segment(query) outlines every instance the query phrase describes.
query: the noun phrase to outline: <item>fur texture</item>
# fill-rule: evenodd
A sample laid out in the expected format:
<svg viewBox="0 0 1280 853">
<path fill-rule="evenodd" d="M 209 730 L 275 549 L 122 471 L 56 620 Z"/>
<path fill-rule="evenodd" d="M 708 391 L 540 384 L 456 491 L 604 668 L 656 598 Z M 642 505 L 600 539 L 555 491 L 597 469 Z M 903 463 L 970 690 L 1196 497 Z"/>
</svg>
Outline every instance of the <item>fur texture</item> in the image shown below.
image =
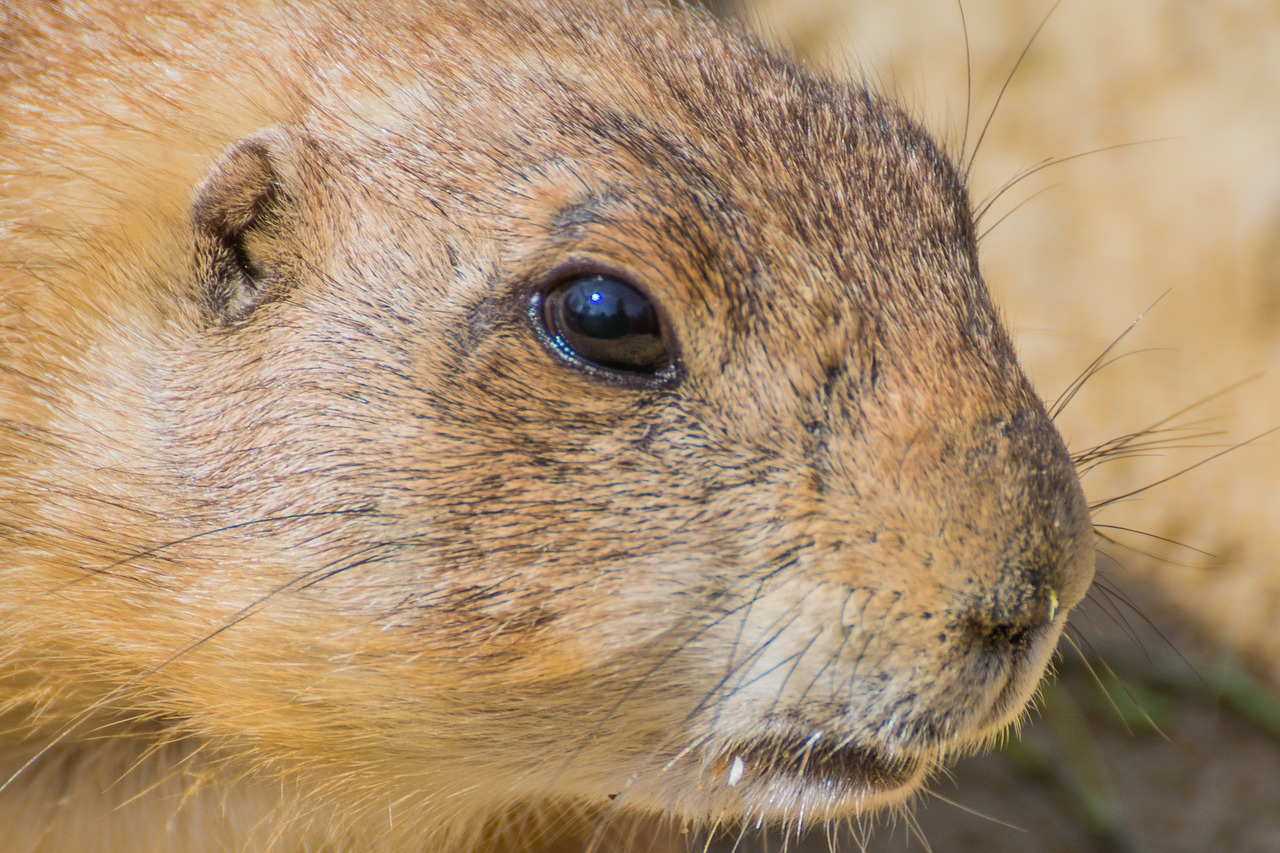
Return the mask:
<svg viewBox="0 0 1280 853">
<path fill-rule="evenodd" d="M 903 802 L 943 757 L 992 737 L 1019 714 L 1093 569 L 1092 528 L 1070 457 L 1018 365 L 978 273 L 974 227 L 961 172 L 892 102 L 817 76 L 686 10 L 568 3 L 238 4 L 233 8 L 160 3 L 10 7 L 0 43 L 0 337 L 0 609 L 6 784 L 0 807 L 11 850 L 436 849 L 680 844 L 658 825 L 838 821 Z M 629 280 L 657 303 L 672 361 L 658 377 L 623 376 L 585 364 L 552 339 L 538 306 L 549 288 L 590 271 Z"/>
<path fill-rule="evenodd" d="M 955 3 L 944 0 L 766 3 L 762 17 L 789 47 L 817 60 L 862 69 L 905 103 L 957 153 L 966 137 L 974 197 L 983 198 L 1044 161 L 1097 151 L 1030 175 L 1007 191 L 981 222 L 984 270 L 1038 389 L 1051 399 L 1140 314 L 1142 318 L 1112 355 L 1125 355 L 1092 378 L 1055 420 L 1073 451 L 1082 451 L 1177 415 L 1143 452 L 1093 469 L 1082 481 L 1092 503 L 1136 490 L 1280 425 L 1277 229 L 1280 222 L 1280 90 L 1280 9 L 1265 0 L 1213 5 L 1147 0 L 1119 5 L 1101 0 L 1073 0 L 1055 8 L 1010 83 L 979 147 L 975 143 L 1011 68 L 1052 5 L 965 0 L 966 38 Z M 1078 704 L 1095 745 L 1067 739 L 1064 729 L 1037 722 L 1023 741 L 1051 759 L 1031 778 L 1025 773 L 1026 749 L 963 765 L 941 792 L 966 808 L 934 803 L 918 817 L 932 848 L 1073 853 L 1120 844 L 1143 850 L 1280 849 L 1280 754 L 1273 723 L 1280 681 L 1280 501 L 1280 444 L 1270 435 L 1097 513 L 1096 521 L 1120 545 L 1103 544 L 1099 572 L 1107 590 L 1073 623 L 1120 708 L 1136 696 L 1156 720 L 1120 714 L 1082 672 L 1066 671 L 1058 706 Z M 1083 815 L 1062 798 L 1083 773 L 1107 807 L 1111 845 L 1097 837 L 1099 814 Z M 972 63 L 972 109 L 966 109 L 966 40 Z M 904 842 L 887 834 L 870 849 L 902 851 Z M 1097 764 L 1083 772 L 1072 760 L 1088 753 Z M 1246 695 L 1241 671 L 1259 680 Z M 1047 775 L 1063 783 L 1053 791 L 1041 785 Z"/>
</svg>

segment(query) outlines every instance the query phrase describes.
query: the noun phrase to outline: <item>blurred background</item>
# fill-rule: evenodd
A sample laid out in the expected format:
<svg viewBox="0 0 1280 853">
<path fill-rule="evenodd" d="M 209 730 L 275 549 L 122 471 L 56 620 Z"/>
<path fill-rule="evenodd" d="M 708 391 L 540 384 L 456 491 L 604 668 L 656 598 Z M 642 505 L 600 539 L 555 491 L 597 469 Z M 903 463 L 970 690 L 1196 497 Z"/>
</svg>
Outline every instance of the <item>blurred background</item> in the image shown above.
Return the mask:
<svg viewBox="0 0 1280 853">
<path fill-rule="evenodd" d="M 835 74 L 859 78 L 905 104 L 961 160 L 973 159 L 970 188 L 982 215 L 984 274 L 1021 348 L 1024 365 L 1046 400 L 1057 400 L 1128 329 L 1056 419 L 1076 454 L 1132 435 L 1119 457 L 1086 471 L 1085 490 L 1098 509 L 1100 583 L 1073 619 L 1054 680 L 1022 734 L 996 754 L 959 761 L 906 816 L 846 832 L 838 849 L 892 851 L 1280 851 L 1280 433 L 1265 434 L 1280 425 L 1280 4 L 1272 0 L 1066 0 L 1059 5 L 1021 0 L 962 0 L 932 0 L 721 0 L 721 11 L 740 15 L 781 48 Z M 796 839 L 743 840 L 736 849 L 828 850 L 827 838 Z"/>
</svg>

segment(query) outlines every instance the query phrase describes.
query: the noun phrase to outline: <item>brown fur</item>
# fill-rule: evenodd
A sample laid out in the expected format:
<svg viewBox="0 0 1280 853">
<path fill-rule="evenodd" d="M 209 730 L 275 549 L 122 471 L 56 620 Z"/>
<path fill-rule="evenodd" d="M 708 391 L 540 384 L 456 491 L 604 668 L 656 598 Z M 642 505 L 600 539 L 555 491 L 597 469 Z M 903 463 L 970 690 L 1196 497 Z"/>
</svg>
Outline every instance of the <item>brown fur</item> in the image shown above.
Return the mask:
<svg viewBox="0 0 1280 853">
<path fill-rule="evenodd" d="M 5 730 L 0 818 L 11 850 L 444 849 L 499 843 L 575 846 L 642 843 L 632 815 L 698 825 L 746 820 L 811 826 L 903 802 L 941 758 L 991 737 L 1018 714 L 1092 572 L 1091 529 L 1070 459 L 1015 360 L 979 276 L 969 203 L 958 170 L 893 104 L 818 78 L 685 11 L 530 3 L 415 6 L 121 4 L 10 10 L 0 42 L 0 338 L 0 592 Z M 655 296 L 676 340 L 678 379 L 643 384 L 602 381 L 555 356 L 530 320 L 530 296 L 581 267 L 615 269 Z"/>
<path fill-rule="evenodd" d="M 1057 420 L 1074 451 L 1137 430 L 1247 379 L 1251 383 L 1175 421 L 1188 428 L 1173 446 L 1094 471 L 1084 481 L 1091 500 L 1100 501 L 1175 472 L 1210 452 L 1256 436 L 1280 424 L 1280 315 L 1276 310 L 1280 221 L 1280 162 L 1269 155 L 1280 143 L 1280 55 L 1274 48 L 1280 29 L 1280 7 L 1262 0 L 1191 8 L 1173 0 L 1146 0 L 1120 8 L 1103 0 L 1073 0 L 1054 10 L 1008 88 L 976 156 L 970 184 L 977 199 L 996 191 L 1021 172 L 1052 158 L 1080 157 L 1021 180 L 984 217 L 983 268 L 1000 304 L 1005 305 L 1027 369 L 1043 392 L 1053 396 L 1138 315 L 1146 315 L 1118 351 L 1138 353 L 1096 375 Z M 1280 444 L 1270 437 L 1101 514 L 1097 520 L 1174 538 L 1210 554 L 1162 546 L 1152 539 L 1115 534 L 1156 559 L 1122 548 L 1107 549 L 1138 576 L 1127 585 L 1156 587 L 1214 641 L 1239 650 L 1269 683 L 1280 687 L 1280 633 L 1271 628 L 1280 609 L 1280 503 L 1273 498 L 1280 471 Z M 809 36 L 804 53 L 866 68 L 958 150 L 966 111 L 965 41 L 955 4 L 949 0 L 865 0 L 816 6 L 824 17 L 800 27 L 796 2 L 764 0 L 774 18 Z M 1015 59 L 1052 5 L 965 0 L 974 89 L 968 154 Z"/>
<path fill-rule="evenodd" d="M 1015 185 L 984 219 L 983 267 L 1037 388 L 1053 397 L 1140 312 L 1158 301 L 1118 349 L 1131 353 L 1089 381 L 1056 422 L 1074 451 L 1129 433 L 1252 377 L 1252 381 L 1176 419 L 1183 427 L 1167 445 L 1093 471 L 1082 480 L 1091 501 L 1131 491 L 1280 424 L 1277 232 L 1280 213 L 1280 131 L 1280 6 L 1263 0 L 1226 4 L 1073 0 L 1057 7 L 1016 74 L 976 156 L 970 187 L 978 199 L 1042 160 L 1123 145 L 1045 170 Z M 1131 691 L 1152 712 L 1160 731 L 1133 715 L 1125 723 L 1084 672 L 1067 675 L 1061 690 L 1088 710 L 1096 746 L 1064 741 L 1063 732 L 1038 722 L 1026 740 L 1051 753 L 1050 772 L 1069 778 L 1073 755 L 1096 753 L 1090 783 L 1115 778 L 1105 797 L 1110 817 L 1132 847 L 1145 850 L 1280 849 L 1280 748 L 1271 723 L 1280 704 L 1280 569 L 1280 445 L 1273 434 L 1097 514 L 1097 521 L 1187 543 L 1188 548 L 1107 526 L 1122 545 L 1104 545 L 1099 575 L 1120 598 L 1095 593 L 1099 607 L 1073 620 L 1098 670 L 1112 665 L 1122 676 L 1108 687 L 1123 708 Z M 764 1 L 773 8 L 762 16 L 803 39 L 806 56 L 853 58 L 958 150 L 964 127 L 966 38 L 952 0 L 869 0 L 824 4 Z M 967 762 L 941 791 L 980 816 L 937 802 L 919 816 L 934 850 L 1063 851 L 1115 849 L 1089 835 L 1099 828 L 1005 757 Z M 974 93 L 968 153 L 1012 64 L 1051 5 L 964 0 Z M 1261 681 L 1242 701 L 1242 669 Z M 887 835 L 876 850 L 905 849 Z"/>
</svg>

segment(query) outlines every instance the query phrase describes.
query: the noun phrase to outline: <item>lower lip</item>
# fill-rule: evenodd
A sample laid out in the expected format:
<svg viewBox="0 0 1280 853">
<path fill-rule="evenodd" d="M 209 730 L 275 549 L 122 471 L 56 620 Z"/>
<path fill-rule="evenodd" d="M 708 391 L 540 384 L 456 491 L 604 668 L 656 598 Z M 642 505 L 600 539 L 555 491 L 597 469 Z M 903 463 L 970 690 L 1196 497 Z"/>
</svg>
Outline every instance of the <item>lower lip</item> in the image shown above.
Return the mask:
<svg viewBox="0 0 1280 853">
<path fill-rule="evenodd" d="M 775 806 L 800 806 L 819 811 L 843 812 L 885 799 L 901 799 L 914 790 L 924 774 L 924 762 L 918 758 L 887 758 L 877 750 L 825 741 L 820 738 L 778 737 L 725 751 L 710 762 L 711 775 L 727 788 L 740 792 L 745 799 L 765 799 Z"/>
</svg>

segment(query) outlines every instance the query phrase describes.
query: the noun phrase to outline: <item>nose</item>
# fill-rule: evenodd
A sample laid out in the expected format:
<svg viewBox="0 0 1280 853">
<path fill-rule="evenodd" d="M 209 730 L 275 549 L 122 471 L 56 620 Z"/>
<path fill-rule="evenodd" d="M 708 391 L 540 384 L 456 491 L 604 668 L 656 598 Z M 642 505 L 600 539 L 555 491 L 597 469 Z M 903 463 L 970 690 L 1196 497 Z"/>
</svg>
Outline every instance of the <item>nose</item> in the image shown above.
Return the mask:
<svg viewBox="0 0 1280 853">
<path fill-rule="evenodd" d="M 991 501 L 986 511 L 978 510 L 987 543 L 969 554 L 987 565 L 969 566 L 957 616 L 969 638 L 994 652 L 1024 648 L 1083 598 L 1094 576 L 1093 532 L 1088 507 L 1068 453 L 1046 418 L 1030 415 L 1000 422 L 995 439 L 970 449 L 970 464 L 995 466 L 1001 472 L 989 481 L 998 484 L 986 495 Z"/>
<path fill-rule="evenodd" d="M 1013 524 L 992 556 L 995 570 L 976 573 L 967 592 L 967 607 L 961 613 L 961 625 L 972 639 L 994 652 L 1024 648 L 1083 597 L 1093 579 L 1095 559 L 1092 546 L 1092 526 L 1084 498 L 1072 470 L 1060 468 L 1057 477 L 1040 469 L 1015 486 L 1021 512 L 1012 515 Z"/>
<path fill-rule="evenodd" d="M 1002 580 L 990 588 L 976 592 L 970 599 L 968 610 L 961 615 L 961 627 L 968 637 L 990 653 L 1002 653 L 1024 649 L 1067 608 L 1052 578 L 1060 572 L 1034 568 L 1014 570 L 1003 574 Z"/>
</svg>

